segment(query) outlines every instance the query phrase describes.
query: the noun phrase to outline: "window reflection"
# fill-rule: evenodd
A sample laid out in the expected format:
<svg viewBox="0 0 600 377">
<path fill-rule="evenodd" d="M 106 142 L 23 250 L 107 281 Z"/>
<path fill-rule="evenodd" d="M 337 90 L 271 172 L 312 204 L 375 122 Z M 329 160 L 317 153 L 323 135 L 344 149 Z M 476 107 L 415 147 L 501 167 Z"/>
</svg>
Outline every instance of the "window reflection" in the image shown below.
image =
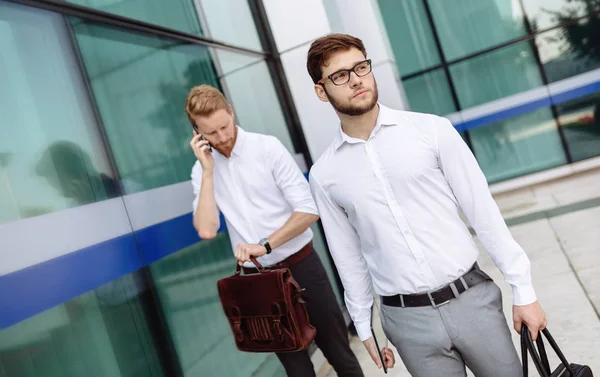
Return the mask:
<svg viewBox="0 0 600 377">
<path fill-rule="evenodd" d="M 482 169 L 490 183 L 531 173 L 564 164 L 566 160 L 558 132 L 556 123 L 549 108 L 543 108 L 532 112 L 470 130 L 469 132 L 475 154 Z"/>
<path fill-rule="evenodd" d="M 69 37 L 62 16 L 53 13 L 10 3 L 0 2 L 0 50 L 2 54 L 0 67 L 0 223 L 31 217 L 112 197 L 115 192 L 107 182 L 110 169 L 81 75 L 76 64 L 76 59 L 68 41 Z"/>
<path fill-rule="evenodd" d="M 562 27 L 539 35 L 536 40 L 541 60 L 549 82 L 553 82 L 564 79 L 596 69 L 600 67 L 600 17 L 582 20 L 578 24 L 567 27 Z"/>
<path fill-rule="evenodd" d="M 430 5 L 435 25 L 439 35 L 446 59 L 450 61 L 475 52 L 483 50 L 492 46 L 501 44 L 509 40 L 517 38 L 526 34 L 520 5 L 516 1 L 510 0 L 428 0 Z"/>
<path fill-rule="evenodd" d="M 600 10 L 600 3 L 596 0 L 522 0 L 528 18 L 532 26 L 533 30 L 543 30 L 557 25 L 563 22 L 584 16 L 589 13 L 596 10 Z"/>
<path fill-rule="evenodd" d="M 600 155 L 600 91 L 591 95 L 575 99 L 558 105 L 559 120 L 565 136 L 573 160 L 577 161 Z"/>
<path fill-rule="evenodd" d="M 456 111 L 457 110 L 452 99 L 452 96 L 446 75 L 442 68 L 434 71 L 412 78 L 403 81 L 404 87 L 410 107 L 412 111 L 431 113 L 438 115 L 445 115 Z"/>
<path fill-rule="evenodd" d="M 543 82 L 529 42 L 522 42 L 450 66 L 451 75 L 456 87 L 461 107 L 464 109 L 542 86 Z"/>
<path fill-rule="evenodd" d="M 379 6 L 383 21 L 386 27 L 392 49 L 401 75 L 407 75 L 430 67 L 440 63 L 440 58 L 436 48 L 432 30 L 428 20 L 423 1 L 421 0 L 406 0 L 400 1 L 378 0 Z"/>
</svg>

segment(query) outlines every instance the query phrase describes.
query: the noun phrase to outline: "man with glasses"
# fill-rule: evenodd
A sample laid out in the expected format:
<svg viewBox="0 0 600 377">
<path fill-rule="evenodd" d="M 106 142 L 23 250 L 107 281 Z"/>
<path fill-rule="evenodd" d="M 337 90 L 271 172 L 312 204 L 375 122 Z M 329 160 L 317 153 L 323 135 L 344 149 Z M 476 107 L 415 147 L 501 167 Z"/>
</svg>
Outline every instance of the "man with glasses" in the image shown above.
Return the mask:
<svg viewBox="0 0 600 377">
<path fill-rule="evenodd" d="M 313 251 L 311 224 L 318 220 L 318 213 L 307 181 L 292 156 L 279 140 L 272 136 L 246 131 L 235 123 L 233 109 L 219 90 L 206 84 L 191 88 L 185 107 L 194 135 L 189 143 L 197 159 L 191 175 L 195 199 L 193 203 L 193 223 L 201 238 L 210 239 L 215 237 L 219 228 L 219 210 L 223 213 L 235 257 L 247 273 L 258 273 L 249 259 L 253 255 L 264 267 L 289 268 L 294 278 L 304 290 L 303 294 L 310 322 L 317 330 L 315 342 L 340 377 L 364 377 L 360 366 L 349 345 L 347 327 L 332 287 L 318 254 Z M 289 377 L 315 377 L 315 372 L 308 350 L 277 354 Z"/>
<path fill-rule="evenodd" d="M 362 41 L 349 35 L 333 34 L 314 41 L 308 52 L 307 67 L 319 99 L 332 105 L 341 122 L 337 136 L 311 169 L 309 180 L 325 230 L 328 244 L 345 289 L 345 299 L 359 336 L 377 365 L 381 365 L 370 326 L 373 299 L 371 287 L 381 296 L 381 320 L 386 335 L 397 349 L 409 372 L 415 377 L 466 376 L 465 364 L 478 376 L 520 376 L 522 371 L 503 312 L 500 288 L 477 266 L 478 248 L 458 212 L 462 209 L 478 236 L 513 289 L 513 316 L 515 330 L 520 331 L 522 323 L 526 323 L 534 336 L 546 326 L 546 317 L 538 302 L 531 282 L 530 263 L 526 254 L 511 236 L 491 195 L 485 178 L 470 150 L 448 120 L 434 115 L 392 110 L 378 103 L 377 85 Z"/>
</svg>

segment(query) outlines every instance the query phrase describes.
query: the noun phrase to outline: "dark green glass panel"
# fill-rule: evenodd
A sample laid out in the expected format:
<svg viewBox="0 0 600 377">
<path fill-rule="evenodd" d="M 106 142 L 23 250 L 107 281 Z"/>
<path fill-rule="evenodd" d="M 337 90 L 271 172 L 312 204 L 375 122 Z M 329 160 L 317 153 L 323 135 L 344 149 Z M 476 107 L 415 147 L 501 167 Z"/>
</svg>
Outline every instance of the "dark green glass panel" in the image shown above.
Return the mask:
<svg viewBox="0 0 600 377">
<path fill-rule="evenodd" d="M 199 22 L 193 0 L 175 0 L 163 1 L 141 0 L 68 0 L 68 2 L 83 6 L 92 8 L 106 12 L 156 25 L 178 30 L 191 34 L 202 35 L 202 31 Z"/>
<path fill-rule="evenodd" d="M 561 142 L 556 123 L 549 108 L 544 108 L 512 118 L 469 130 L 473 148 L 479 164 L 490 183 L 524 175 L 565 164 L 566 158 Z"/>
<path fill-rule="evenodd" d="M 283 368 L 274 354 L 251 354 L 237 351 L 231 330 L 224 313 L 218 295 L 216 281 L 235 273 L 235 261 L 227 232 L 222 232 L 213 240 L 200 242 L 179 251 L 153 264 L 151 268 L 167 322 L 174 341 L 177 353 L 186 377 L 218 376 L 223 377 L 261 377 L 284 376 Z"/>
<path fill-rule="evenodd" d="M 116 280 L 10 327 L 0 331 L 0 369 L 6 376 L 43 377 L 160 377 L 165 376 L 157 349 L 164 346 L 158 344 L 153 335 L 156 324 L 156 316 L 151 308 L 152 296 L 138 272 Z"/>
<path fill-rule="evenodd" d="M 189 145 L 189 140 L 192 134 L 190 125 L 184 111 L 185 101 L 190 88 L 204 83 L 219 87 L 217 75 L 208 48 L 169 40 L 144 36 L 88 23 L 74 18 L 73 23 L 76 36 L 91 86 L 123 184 L 128 193 L 146 190 L 188 180 L 194 157 Z"/>
</svg>

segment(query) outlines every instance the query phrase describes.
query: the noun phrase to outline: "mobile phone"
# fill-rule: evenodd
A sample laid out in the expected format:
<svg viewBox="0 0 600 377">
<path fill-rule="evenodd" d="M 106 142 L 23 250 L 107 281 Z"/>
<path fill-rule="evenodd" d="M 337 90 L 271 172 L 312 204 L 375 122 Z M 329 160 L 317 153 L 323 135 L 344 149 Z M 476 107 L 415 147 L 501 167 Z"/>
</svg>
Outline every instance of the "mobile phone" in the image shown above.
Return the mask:
<svg viewBox="0 0 600 377">
<path fill-rule="evenodd" d="M 212 152 L 212 146 L 209 141 L 208 145 L 209 149 L 209 152 Z M 206 140 L 204 141 L 208 140 L 203 136 L 201 134 L 200 140 Z"/>
<path fill-rule="evenodd" d="M 384 358 L 382 354 L 381 349 L 373 328 L 373 320 L 374 314 L 375 302 L 371 309 L 371 329 L 375 344 L 382 366 L 384 373 L 387 374 L 388 372 L 387 366 L 386 366 Z M 386 347 L 387 345 L 387 338 L 386 340 Z"/>
<path fill-rule="evenodd" d="M 194 130 L 196 133 L 196 134 L 200 135 L 200 140 L 206 140 L 204 141 L 208 140 L 202 135 L 200 133 L 196 126 L 193 126 Z M 209 141 L 208 145 L 209 149 L 209 152 L 212 152 L 212 146 Z"/>
</svg>

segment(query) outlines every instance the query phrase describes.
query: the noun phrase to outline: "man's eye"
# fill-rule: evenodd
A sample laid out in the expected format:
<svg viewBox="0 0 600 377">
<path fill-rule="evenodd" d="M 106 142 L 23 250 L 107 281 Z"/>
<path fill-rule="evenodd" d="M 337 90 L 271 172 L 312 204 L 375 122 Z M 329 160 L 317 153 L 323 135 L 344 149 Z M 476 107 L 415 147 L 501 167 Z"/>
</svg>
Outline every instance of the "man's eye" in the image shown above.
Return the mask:
<svg viewBox="0 0 600 377">
<path fill-rule="evenodd" d="M 348 73 L 344 71 L 345 72 L 340 72 L 333 75 L 332 78 L 334 80 L 339 80 L 344 79 L 346 78 Z"/>
</svg>

